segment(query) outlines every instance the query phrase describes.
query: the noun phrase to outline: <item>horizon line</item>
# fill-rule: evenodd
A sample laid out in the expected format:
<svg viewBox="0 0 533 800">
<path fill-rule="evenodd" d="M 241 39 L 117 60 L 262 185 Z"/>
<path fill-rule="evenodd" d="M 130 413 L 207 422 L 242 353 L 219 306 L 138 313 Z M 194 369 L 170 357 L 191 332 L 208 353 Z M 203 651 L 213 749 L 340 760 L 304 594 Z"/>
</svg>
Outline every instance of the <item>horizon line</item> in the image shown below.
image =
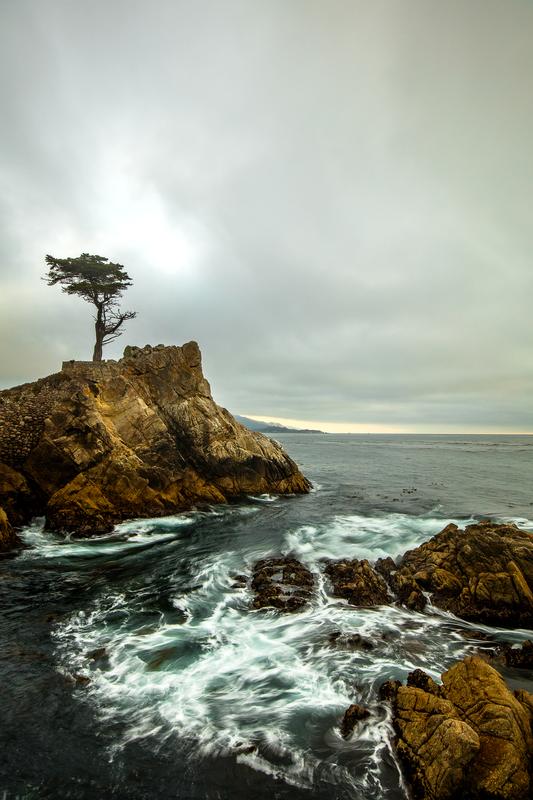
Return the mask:
<svg viewBox="0 0 533 800">
<path fill-rule="evenodd" d="M 260 415 L 243 413 L 242 415 L 255 421 L 279 424 L 289 428 L 297 428 L 315 429 L 323 433 L 354 434 L 405 435 L 460 435 L 527 436 L 533 436 L 533 431 L 490 429 L 469 429 L 459 430 L 450 426 L 437 425 L 435 430 L 422 425 L 422 429 L 415 429 L 400 425 L 394 426 L 386 426 L 378 424 L 360 424 L 344 422 L 340 423 Z M 446 430 L 441 429 L 446 426 Z"/>
</svg>

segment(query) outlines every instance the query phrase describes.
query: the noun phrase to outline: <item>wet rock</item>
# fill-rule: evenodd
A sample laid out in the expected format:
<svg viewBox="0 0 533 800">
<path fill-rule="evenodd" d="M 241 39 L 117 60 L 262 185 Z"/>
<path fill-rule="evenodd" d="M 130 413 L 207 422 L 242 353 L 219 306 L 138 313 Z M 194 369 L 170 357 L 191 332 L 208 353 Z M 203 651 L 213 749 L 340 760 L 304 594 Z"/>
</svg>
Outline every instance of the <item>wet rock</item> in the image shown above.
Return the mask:
<svg viewBox="0 0 533 800">
<path fill-rule="evenodd" d="M 508 688 L 499 673 L 479 657 L 469 657 L 455 665 L 442 676 L 444 692 L 458 710 L 462 718 L 469 723 L 480 737 L 480 755 L 472 765 L 469 777 L 469 785 L 475 786 L 479 795 L 520 799 L 528 796 L 530 788 L 530 759 L 533 754 L 533 740 L 530 715 Z"/>
<path fill-rule="evenodd" d="M 393 722 L 396 735 L 395 746 L 407 779 L 411 785 L 414 797 L 426 800 L 448 800 L 468 797 L 474 800 L 523 800 L 531 795 L 531 758 L 533 751 L 531 696 L 526 691 L 513 695 L 498 672 L 478 656 L 472 656 L 460 661 L 442 675 L 443 686 L 438 686 L 419 669 L 410 674 L 407 687 L 392 681 L 382 687 L 382 697 L 388 699 L 393 708 Z"/>
<path fill-rule="evenodd" d="M 441 696 L 441 687 L 426 673 L 422 669 L 417 669 L 408 674 L 407 681 L 407 686 L 415 688 L 419 688 L 428 693 L 437 696 Z"/>
<path fill-rule="evenodd" d="M 31 488 L 29 483 L 19 471 L 4 463 L 0 463 L 0 505 L 4 510 L 11 525 L 18 527 L 28 522 L 32 517 L 43 513 L 44 507 L 43 499 L 35 486 Z M 2 425 L 1 403 L 0 405 L 0 429 Z M 5 435 L 5 431 L 0 431 L 0 438 Z M 0 462 L 2 458 L 0 454 Z"/>
<path fill-rule="evenodd" d="M 409 608 L 416 599 L 416 591 L 428 591 L 435 605 L 465 619 L 491 625 L 533 628 L 533 534 L 520 530 L 513 524 L 500 524 L 484 521 L 466 527 L 464 531 L 452 524 L 421 546 L 405 554 L 393 578 L 393 588 Z"/>
<path fill-rule="evenodd" d="M 258 749 L 256 744 L 246 744 L 241 742 L 237 742 L 234 746 L 233 750 L 236 755 L 246 755 L 256 753 Z"/>
<path fill-rule="evenodd" d="M 86 686 L 90 684 L 92 680 L 88 676 L 78 673 L 74 673 L 71 677 L 71 681 L 78 686 Z"/>
<path fill-rule="evenodd" d="M 22 545 L 22 543 L 12 527 L 3 508 L 0 507 L 0 552 L 7 551 Z"/>
<path fill-rule="evenodd" d="M 106 647 L 99 647 L 86 653 L 86 658 L 92 663 L 94 667 L 105 668 L 109 667 L 109 655 Z"/>
<path fill-rule="evenodd" d="M 381 700 L 386 701 L 392 703 L 396 700 L 397 693 L 402 684 L 397 680 L 388 680 L 381 685 L 379 689 L 379 696 Z"/>
<path fill-rule="evenodd" d="M 312 573 L 300 562 L 290 557 L 281 557 L 277 558 L 263 559 L 254 564 L 251 587 L 255 594 L 252 607 L 258 609 L 271 607 L 288 612 L 294 612 L 302 609 L 307 605 L 312 596 L 314 588 L 314 581 Z"/>
<path fill-rule="evenodd" d="M 416 581 L 408 574 L 397 572 L 390 577 L 390 586 L 396 596 L 397 600 L 400 604 L 413 611 L 422 612 L 425 608 L 427 604 L 427 599 Z"/>
<path fill-rule="evenodd" d="M 391 590 L 395 595 L 398 602 L 410 609 L 419 612 L 423 611 L 427 603 L 426 598 L 420 588 L 411 576 L 398 572 L 398 568 L 394 560 L 390 557 L 378 559 L 374 565 L 375 570 L 384 578 Z"/>
<path fill-rule="evenodd" d="M 355 634 L 345 633 L 339 631 L 335 631 L 329 635 L 328 640 L 331 645 L 339 649 L 358 651 L 356 650 L 370 651 L 374 649 L 375 645 L 371 640 L 356 633 Z"/>
<path fill-rule="evenodd" d="M 395 746 L 406 777 L 411 785 L 414 797 L 426 800 L 444 800 L 444 798 L 461 797 L 467 771 L 480 750 L 479 737 L 471 727 L 460 719 L 452 703 L 418 688 L 401 686 L 396 694 L 394 723 L 398 738 Z"/>
<path fill-rule="evenodd" d="M 147 669 L 150 671 L 156 671 L 160 669 L 160 667 L 176 658 L 179 653 L 179 648 L 176 646 L 169 646 L 158 651 L 147 663 Z"/>
<path fill-rule="evenodd" d="M 390 556 L 385 558 L 380 558 L 375 562 L 374 567 L 375 571 L 379 573 L 388 583 L 390 581 L 391 575 L 398 569 L 395 562 Z"/>
<path fill-rule="evenodd" d="M 501 656 L 507 666 L 523 669 L 533 669 L 533 641 L 527 640 L 519 647 L 508 645 L 502 645 L 497 650 L 497 654 Z"/>
<path fill-rule="evenodd" d="M 237 574 L 230 577 L 233 579 L 232 588 L 242 588 L 247 586 L 248 580 L 247 575 Z"/>
<path fill-rule="evenodd" d="M 353 704 L 346 710 L 341 723 L 341 736 L 346 739 L 350 736 L 358 722 L 367 719 L 371 714 L 367 708 L 357 704 Z"/>
<path fill-rule="evenodd" d="M 387 586 L 383 578 L 374 570 L 366 559 L 362 560 L 344 560 L 328 563 L 325 570 L 332 583 L 334 596 L 346 599 L 353 605 L 362 606 L 373 606 L 386 604 L 389 600 Z"/>
<path fill-rule="evenodd" d="M 522 704 L 530 718 L 532 727 L 533 729 L 533 694 L 524 689 L 514 690 L 514 695 L 518 701 Z"/>
<path fill-rule="evenodd" d="M 202 372 L 200 350 L 194 341 L 179 347 L 129 348 L 121 361 L 89 362 L 65 362 L 61 372 L 32 383 L 0 392 L 0 501 L 12 524 L 18 524 L 11 515 L 33 507 L 45 513 L 47 528 L 72 531 L 81 536 L 107 532 L 124 518 L 161 516 L 208 504 L 227 502 L 230 498 L 246 494 L 294 494 L 307 492 L 311 486 L 279 444 L 240 425 L 227 411 L 214 403 L 209 385 Z"/>
</svg>

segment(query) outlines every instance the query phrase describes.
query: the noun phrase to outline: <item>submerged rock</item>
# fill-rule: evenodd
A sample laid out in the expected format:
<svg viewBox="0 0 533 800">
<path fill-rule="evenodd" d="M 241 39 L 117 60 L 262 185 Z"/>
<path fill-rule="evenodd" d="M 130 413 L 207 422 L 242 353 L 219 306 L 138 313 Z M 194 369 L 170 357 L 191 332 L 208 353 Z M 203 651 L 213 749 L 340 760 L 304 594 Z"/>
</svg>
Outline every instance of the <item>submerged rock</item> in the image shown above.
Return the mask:
<svg viewBox="0 0 533 800">
<path fill-rule="evenodd" d="M 522 669 L 533 669 L 533 641 L 527 639 L 522 645 L 517 647 L 507 644 L 502 645 L 496 649 L 496 658 L 502 658 L 505 664 L 510 667 Z"/>
<path fill-rule="evenodd" d="M 344 598 L 354 605 L 361 606 L 373 606 L 386 604 L 389 600 L 387 586 L 384 580 L 370 565 L 366 559 L 360 560 L 344 560 L 328 563 L 325 570 L 332 583 L 334 596 Z"/>
<path fill-rule="evenodd" d="M 328 640 L 329 644 L 334 647 L 341 650 L 358 651 L 360 650 L 367 651 L 373 650 L 375 646 L 372 640 L 357 633 L 344 633 L 339 630 L 333 632 L 329 635 Z"/>
<path fill-rule="evenodd" d="M 312 596 L 314 587 L 314 581 L 312 573 L 300 562 L 290 557 L 263 559 L 255 564 L 253 570 L 253 577 L 251 585 L 255 595 L 252 605 L 253 609 L 259 609 L 271 607 L 287 612 L 299 611 L 307 605 Z"/>
<path fill-rule="evenodd" d="M 405 554 L 393 576 L 392 588 L 397 592 L 401 591 L 416 601 L 416 591 L 428 591 L 435 605 L 465 619 L 491 625 L 533 628 L 533 534 L 519 530 L 514 524 L 500 524 L 484 521 L 466 527 L 464 531 L 451 524 L 427 542 Z M 413 607 L 408 600 L 405 605 Z"/>
<path fill-rule="evenodd" d="M 215 404 L 201 367 L 201 355 L 197 343 L 191 342 L 182 347 L 126 348 L 124 358 L 117 362 L 66 362 L 61 372 L 33 383 L 0 392 L 0 500 L 13 524 L 21 523 L 25 509 L 46 514 L 47 527 L 72 531 L 84 535 L 107 531 L 124 518 L 168 515 L 194 507 L 198 503 L 222 503 L 241 494 L 279 493 L 306 493 L 311 486 L 279 444 L 238 424 L 229 412 Z"/>
<path fill-rule="evenodd" d="M 341 734 L 344 739 L 348 738 L 356 727 L 357 723 L 370 717 L 371 713 L 367 708 L 357 704 L 353 704 L 346 710 L 341 723 Z"/>
<path fill-rule="evenodd" d="M 523 692 L 524 698 L 513 695 L 498 672 L 478 656 L 465 658 L 442 675 L 442 687 L 420 670 L 410 674 L 407 687 L 392 681 L 382 686 L 382 696 L 391 702 L 396 736 L 395 747 L 415 798 L 426 800 L 447 800 L 463 798 L 501 800 L 524 800 L 531 795 L 531 757 L 533 753 L 533 738 L 531 729 L 533 705 L 528 705 L 531 696 Z"/>
</svg>

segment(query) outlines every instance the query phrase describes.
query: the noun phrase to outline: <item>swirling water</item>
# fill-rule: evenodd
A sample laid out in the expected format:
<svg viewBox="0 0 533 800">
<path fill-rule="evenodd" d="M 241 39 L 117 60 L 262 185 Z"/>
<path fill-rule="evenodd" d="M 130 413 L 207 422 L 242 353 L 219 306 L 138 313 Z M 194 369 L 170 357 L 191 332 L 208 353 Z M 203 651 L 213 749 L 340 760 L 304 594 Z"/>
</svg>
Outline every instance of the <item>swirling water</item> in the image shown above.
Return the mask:
<svg viewBox="0 0 533 800">
<path fill-rule="evenodd" d="M 360 610 L 330 596 L 322 581 L 311 607 L 296 616 L 250 610 L 250 590 L 235 585 L 235 575 L 248 574 L 254 561 L 268 554 L 293 554 L 318 574 L 324 558 L 397 556 L 434 535 L 450 520 L 462 525 L 481 517 L 512 521 L 533 530 L 533 437 L 356 436 L 284 434 L 278 437 L 316 486 L 310 496 L 294 498 L 262 497 L 244 499 L 237 504 L 155 520 L 122 523 L 109 537 L 77 542 L 43 531 L 41 521 L 35 520 L 23 533 L 28 549 L 0 563 L 2 704 L 0 788 L 4 798 L 308 798 L 400 799 L 406 796 L 390 744 L 388 709 L 376 698 L 379 683 L 421 667 L 436 677 L 457 658 L 498 641 L 522 641 L 532 633 L 477 627 L 431 608 L 421 615 L 394 606 Z M 352 701 L 367 705 L 373 712 L 350 739 L 342 740 L 338 726 L 344 710 Z M 368 645 L 359 651 L 332 647 L 332 632 L 360 633 Z M 510 670 L 505 674 L 512 684 L 528 686 L 529 675 Z"/>
</svg>

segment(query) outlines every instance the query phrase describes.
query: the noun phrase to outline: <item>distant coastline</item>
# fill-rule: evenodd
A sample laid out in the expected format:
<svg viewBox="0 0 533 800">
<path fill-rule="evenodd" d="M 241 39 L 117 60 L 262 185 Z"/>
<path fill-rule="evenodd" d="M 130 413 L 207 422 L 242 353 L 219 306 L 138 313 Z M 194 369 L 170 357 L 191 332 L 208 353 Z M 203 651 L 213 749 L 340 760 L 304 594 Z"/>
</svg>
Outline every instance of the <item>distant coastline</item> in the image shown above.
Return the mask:
<svg viewBox="0 0 533 800">
<path fill-rule="evenodd" d="M 256 420 L 240 415 L 235 414 L 234 417 L 237 421 L 253 432 L 268 433 L 295 433 L 324 434 L 325 432 L 318 429 L 296 428 L 285 426 L 279 423 L 273 422 L 267 422 Z"/>
</svg>

